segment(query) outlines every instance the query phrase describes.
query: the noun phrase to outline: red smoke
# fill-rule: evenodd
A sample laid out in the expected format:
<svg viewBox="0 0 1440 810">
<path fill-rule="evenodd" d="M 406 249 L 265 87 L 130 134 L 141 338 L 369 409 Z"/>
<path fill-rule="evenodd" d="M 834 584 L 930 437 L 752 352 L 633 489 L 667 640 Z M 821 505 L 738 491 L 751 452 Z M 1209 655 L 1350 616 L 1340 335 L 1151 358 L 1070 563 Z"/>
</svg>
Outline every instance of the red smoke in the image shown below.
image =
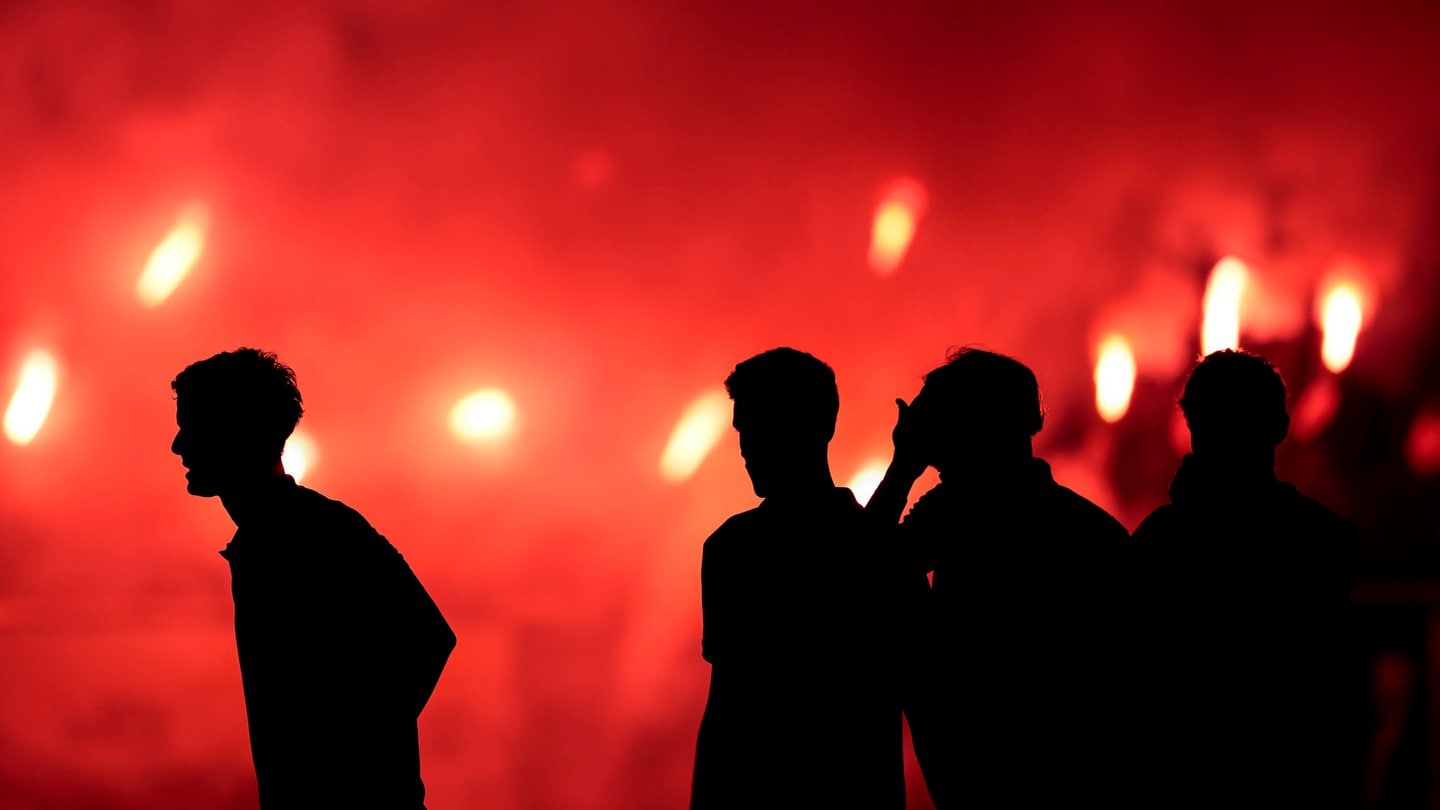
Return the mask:
<svg viewBox="0 0 1440 810">
<path fill-rule="evenodd" d="M 0 807 L 253 807 L 253 792 L 222 548 L 232 530 L 218 504 L 187 497 L 175 457 L 169 381 L 187 362 L 244 344 L 274 350 L 297 370 L 319 456 L 305 483 L 356 507 L 405 554 L 459 634 L 460 644 L 420 725 L 431 808 L 671 808 L 683 805 L 708 672 L 699 656 L 699 552 L 707 532 L 754 501 L 729 432 L 687 481 L 665 481 L 658 462 L 680 413 L 743 358 L 779 344 L 808 350 L 836 367 L 843 401 L 831 462 L 841 482 L 887 451 L 894 405 L 953 344 L 978 343 L 1018 356 L 1038 372 L 1050 416 L 1039 446 L 1063 481 L 1134 523 L 1165 496 L 1172 397 L 1197 345 L 1204 276 L 1222 255 L 1239 255 L 1256 274 L 1241 336 L 1306 358 L 1296 381 L 1320 363 L 1311 314 L 1316 285 L 1344 261 L 1375 287 L 1374 316 L 1346 373 L 1391 397 L 1411 394 L 1434 312 L 1435 252 L 1427 234 L 1440 207 L 1440 9 L 1417 3 L 1307 5 L 1292 11 L 1239 2 L 1058 4 L 1053 8 L 911 3 L 873 5 L 437 3 L 29 3 L 0 10 L 0 270 L 0 397 L 33 347 L 47 347 L 60 361 L 59 394 L 33 443 L 0 447 Z M 145 260 L 192 200 L 209 212 L 206 249 L 191 274 L 154 310 L 135 297 Z M 895 177 L 914 177 L 929 198 L 901 267 L 883 278 L 866 265 L 876 200 Z M 1094 413 L 1093 348 L 1111 332 L 1133 345 L 1139 375 L 1129 415 L 1109 426 Z M 496 446 L 456 441 L 446 420 L 461 396 L 502 387 L 517 406 L 512 435 Z"/>
</svg>

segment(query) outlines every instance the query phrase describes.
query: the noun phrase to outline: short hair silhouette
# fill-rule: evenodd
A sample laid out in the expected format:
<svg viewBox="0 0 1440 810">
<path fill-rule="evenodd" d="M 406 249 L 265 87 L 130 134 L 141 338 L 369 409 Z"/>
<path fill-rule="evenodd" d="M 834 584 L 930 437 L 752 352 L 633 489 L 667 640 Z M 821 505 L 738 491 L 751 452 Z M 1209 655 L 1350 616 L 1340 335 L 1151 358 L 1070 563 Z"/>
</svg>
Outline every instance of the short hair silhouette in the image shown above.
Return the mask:
<svg viewBox="0 0 1440 810">
<path fill-rule="evenodd" d="M 812 355 L 789 347 L 780 347 L 762 353 L 739 363 L 725 381 L 726 392 L 737 403 L 744 401 L 752 414 L 758 414 L 771 426 L 801 431 L 827 441 L 833 436 L 838 415 L 839 399 L 835 375 L 830 366 Z"/>
<path fill-rule="evenodd" d="M 1012 357 L 972 346 L 965 346 L 949 351 L 946 363 L 925 375 L 923 389 L 944 417 L 958 416 L 967 422 L 995 431 L 998 435 L 1033 437 L 1043 426 L 1044 414 L 1037 380 L 1031 369 Z"/>
<path fill-rule="evenodd" d="M 278 457 L 303 414 L 303 403 L 293 369 L 279 361 L 274 353 L 243 347 L 232 351 L 222 352 L 189 365 L 176 376 L 171 385 L 177 400 L 184 398 L 187 407 L 197 406 L 210 417 L 222 419 L 261 442 Z"/>
<path fill-rule="evenodd" d="M 1277 368 L 1262 356 L 1241 350 L 1224 349 L 1207 355 L 1193 368 L 1187 378 L 1179 404 L 1192 434 L 1199 433 L 1231 445 L 1277 445 L 1287 436 L 1289 421 L 1286 404 L 1286 387 Z"/>
</svg>

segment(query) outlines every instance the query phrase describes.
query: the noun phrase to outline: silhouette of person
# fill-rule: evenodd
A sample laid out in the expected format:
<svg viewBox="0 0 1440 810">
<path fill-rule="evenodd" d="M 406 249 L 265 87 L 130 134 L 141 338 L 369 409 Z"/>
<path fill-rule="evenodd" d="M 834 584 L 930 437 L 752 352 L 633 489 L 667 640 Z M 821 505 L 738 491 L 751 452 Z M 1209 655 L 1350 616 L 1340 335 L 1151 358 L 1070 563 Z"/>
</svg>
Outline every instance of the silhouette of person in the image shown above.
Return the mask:
<svg viewBox="0 0 1440 810">
<path fill-rule="evenodd" d="M 839 403 L 834 371 L 814 356 L 783 346 L 740 362 L 726 381 L 742 456 L 760 506 L 728 518 L 704 543 L 702 566 L 703 656 L 711 665 L 709 692 L 697 739 L 691 802 L 692 809 L 811 807 L 903 808 L 905 804 L 902 716 L 896 669 L 900 567 L 866 529 L 861 508 L 851 491 L 833 484 L 827 450 L 835 429 Z"/>
<path fill-rule="evenodd" d="M 1348 595 L 1358 570 L 1359 540 L 1353 525 L 1275 476 L 1275 451 L 1289 431 L 1285 385 L 1278 371 L 1264 357 L 1226 349 L 1207 356 L 1190 371 L 1180 402 L 1192 443 L 1170 487 L 1170 504 L 1154 509 L 1133 534 L 1150 592 L 1142 609 L 1153 617 L 1150 706 L 1149 737 L 1156 806 L 1300 808 L 1352 806 L 1344 675 Z"/>
<path fill-rule="evenodd" d="M 303 410 L 293 371 L 269 353 L 243 347 L 189 365 L 172 381 L 179 429 L 170 448 L 184 463 L 189 494 L 218 498 L 238 529 L 222 554 L 231 567 L 236 639 L 261 808 L 268 810 L 305 807 L 423 808 L 424 790 L 420 775 L 417 721 L 457 640 L 444 618 L 400 554 L 354 509 L 297 484 L 283 469 L 281 453 Z"/>
<path fill-rule="evenodd" d="M 899 399 L 892 463 L 866 508 L 868 517 L 887 529 L 915 569 L 930 573 L 932 586 L 923 628 L 925 657 L 913 688 L 919 695 L 909 716 L 916 753 L 936 807 L 1033 808 L 1084 806 L 1093 798 L 1107 799 L 1114 700 L 1114 639 L 1109 636 L 1114 597 L 1114 564 L 1129 540 L 1125 527 L 1100 507 L 1055 481 L 1047 462 L 1033 455 L 1032 438 L 1044 424 L 1039 388 L 1033 371 L 1011 357 L 967 346 L 951 352 L 946 363 L 928 373 L 912 403 Z M 922 496 L 896 527 L 915 481 L 929 465 L 937 469 L 941 482 Z"/>
</svg>

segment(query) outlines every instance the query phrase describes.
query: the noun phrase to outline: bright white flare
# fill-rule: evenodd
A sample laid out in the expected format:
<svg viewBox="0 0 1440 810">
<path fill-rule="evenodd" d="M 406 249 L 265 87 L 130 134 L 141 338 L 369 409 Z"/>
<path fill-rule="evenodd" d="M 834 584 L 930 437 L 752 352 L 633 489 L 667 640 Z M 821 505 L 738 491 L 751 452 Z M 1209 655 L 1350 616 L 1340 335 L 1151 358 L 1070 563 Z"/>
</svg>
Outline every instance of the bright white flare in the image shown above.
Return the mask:
<svg viewBox="0 0 1440 810">
<path fill-rule="evenodd" d="M 501 388 L 486 388 L 472 393 L 457 401 L 450 411 L 449 422 L 452 433 L 458 438 L 465 441 L 482 441 L 499 439 L 509 435 L 515 421 L 516 405 L 510 395 Z"/>
<path fill-rule="evenodd" d="M 882 480 L 887 469 L 887 463 L 883 461 L 871 461 L 859 470 L 850 480 L 847 486 L 862 505 L 867 504 Z"/>
<path fill-rule="evenodd" d="M 13 443 L 20 445 L 28 444 L 38 433 L 48 415 L 57 389 L 58 377 L 58 365 L 54 357 L 46 351 L 37 349 L 31 352 L 23 363 L 18 383 L 4 417 L 4 432 Z"/>
<path fill-rule="evenodd" d="M 1249 270 L 1241 260 L 1233 256 L 1228 256 L 1217 262 L 1208 280 L 1203 301 L 1203 316 L 1201 342 L 1201 354 L 1205 355 L 1224 349 L 1235 349 L 1239 347 L 1240 322 L 1240 302 L 1248 282 Z"/>
<path fill-rule="evenodd" d="M 696 398 L 686 409 L 677 423 L 659 461 L 660 473 L 664 479 L 677 483 L 687 480 L 698 468 L 730 426 L 731 408 L 729 398 L 723 390 L 708 391 Z"/>
<path fill-rule="evenodd" d="M 204 249 L 209 216 L 203 205 L 192 203 L 184 207 L 176 224 L 152 252 L 137 283 L 137 295 L 145 306 L 153 308 L 164 302 L 184 278 L 200 257 Z"/>
<path fill-rule="evenodd" d="M 288 475 L 292 476 L 298 484 L 314 466 L 318 455 L 316 443 L 304 431 L 296 430 L 288 439 L 282 453 L 282 465 Z"/>
<path fill-rule="evenodd" d="M 1114 423 L 1121 419 L 1128 410 L 1136 379 L 1136 362 L 1128 341 L 1120 335 L 1110 335 L 1101 342 L 1094 372 L 1096 410 L 1104 421 Z"/>
<path fill-rule="evenodd" d="M 927 204 L 927 195 L 923 186 L 916 181 L 906 178 L 894 182 L 883 196 L 875 212 L 868 255 L 868 262 L 872 270 L 880 275 L 889 275 L 899 268 L 913 240 L 919 221 Z"/>
<path fill-rule="evenodd" d="M 1361 291 L 1352 284 L 1342 283 L 1336 285 L 1323 295 L 1320 307 L 1323 336 L 1321 351 L 1323 364 L 1333 373 L 1340 373 L 1349 365 L 1353 357 L 1358 336 L 1363 321 Z"/>
</svg>

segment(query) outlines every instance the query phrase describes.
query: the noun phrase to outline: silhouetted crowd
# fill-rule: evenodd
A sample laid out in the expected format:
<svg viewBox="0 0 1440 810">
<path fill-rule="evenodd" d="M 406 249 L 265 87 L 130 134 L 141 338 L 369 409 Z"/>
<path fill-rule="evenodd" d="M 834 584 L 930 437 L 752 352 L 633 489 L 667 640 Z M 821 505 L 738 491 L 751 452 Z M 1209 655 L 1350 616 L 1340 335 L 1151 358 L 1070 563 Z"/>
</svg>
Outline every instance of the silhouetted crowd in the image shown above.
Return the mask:
<svg viewBox="0 0 1440 810">
<path fill-rule="evenodd" d="M 702 568 L 703 654 L 712 667 L 708 700 L 698 735 L 691 808 L 810 807 L 904 808 L 903 715 L 928 790 L 937 808 L 1309 808 L 1354 806 L 1354 728 L 1344 680 L 1348 597 L 1358 566 L 1359 540 L 1351 524 L 1275 477 L 1275 449 L 1289 431 L 1285 387 L 1277 370 L 1261 356 L 1230 350 L 1210 354 L 1190 372 L 1180 401 L 1193 445 L 1174 476 L 1169 503 L 1154 510 L 1133 534 L 1102 508 L 1059 483 L 1031 447 L 1044 419 L 1037 379 L 1020 361 L 987 350 L 961 348 L 930 373 L 911 402 L 898 399 L 893 461 L 866 506 L 833 482 L 826 457 L 839 407 L 834 372 L 812 355 L 782 347 L 741 362 L 727 380 L 744 464 L 762 504 L 727 520 L 705 543 Z M 932 466 L 941 480 L 905 511 L 915 481 Z"/>
<path fill-rule="evenodd" d="M 1179 402 L 1192 440 L 1168 494 L 1133 534 L 1103 509 L 1060 483 L 1031 445 L 1045 418 L 1032 370 L 1004 354 L 962 347 L 929 374 L 911 402 L 898 398 L 892 462 L 867 504 L 834 483 L 827 458 L 840 404 L 833 369 L 805 352 L 780 347 L 740 362 L 726 380 L 741 454 L 760 506 L 731 517 L 705 541 L 702 566 L 703 656 L 711 665 L 709 692 L 696 743 L 691 808 L 904 808 L 906 801 L 904 730 L 907 723 L 927 790 L 938 808 L 1311 808 L 1356 806 L 1357 735 L 1345 665 L 1351 630 L 1349 596 L 1358 568 L 1359 540 L 1353 525 L 1275 476 L 1275 452 L 1290 428 L 1284 382 L 1265 358 L 1233 349 L 1209 354 L 1190 371 Z M 261 807 L 424 808 L 417 723 L 457 641 L 453 632 L 402 556 L 357 511 L 296 483 L 284 470 L 281 453 L 304 409 L 293 371 L 268 353 L 241 348 L 191 364 L 173 380 L 179 428 L 171 448 L 183 460 L 190 494 L 219 498 L 238 530 L 222 554 L 231 567 L 237 646 Z M 915 482 L 932 466 L 941 481 L 907 508 Z"/>
</svg>

